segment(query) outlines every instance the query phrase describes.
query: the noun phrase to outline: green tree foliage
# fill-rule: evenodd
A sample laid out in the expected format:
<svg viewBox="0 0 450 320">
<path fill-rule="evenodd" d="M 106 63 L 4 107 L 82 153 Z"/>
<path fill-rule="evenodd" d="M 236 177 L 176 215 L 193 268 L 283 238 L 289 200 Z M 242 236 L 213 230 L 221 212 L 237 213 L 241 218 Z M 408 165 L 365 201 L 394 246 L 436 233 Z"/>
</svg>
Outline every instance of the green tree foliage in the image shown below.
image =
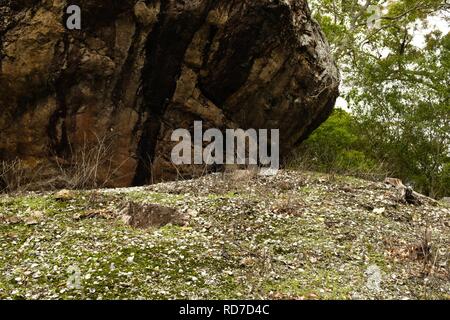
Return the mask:
<svg viewBox="0 0 450 320">
<path fill-rule="evenodd" d="M 449 6 L 445 0 L 402 0 L 390 1 L 364 0 L 310 0 L 314 15 L 327 35 L 343 78 L 343 97 L 348 101 L 351 115 L 337 112 L 318 130 L 311 137 L 301 149 L 301 155 L 311 154 L 318 169 L 329 169 L 333 166 L 342 171 L 344 162 L 350 171 L 366 170 L 377 167 L 374 163 L 382 164 L 390 173 L 412 184 L 417 190 L 435 197 L 449 195 L 450 191 L 450 105 L 449 101 L 450 91 L 450 35 L 429 27 L 429 22 L 437 17 L 442 21 L 449 22 Z M 418 32 L 425 33 L 425 45 L 417 46 L 414 40 Z M 322 150 L 320 157 L 317 150 Z"/>
<path fill-rule="evenodd" d="M 328 172 L 335 172 L 347 174 L 352 174 L 364 177 L 375 177 L 383 174 L 382 166 L 378 164 L 376 160 L 372 158 L 366 153 L 358 132 L 359 129 L 353 115 L 341 109 L 335 109 L 333 113 L 327 121 L 312 134 L 306 142 L 302 144 L 296 157 L 292 164 L 295 167 L 301 166 L 304 168 Z"/>
</svg>

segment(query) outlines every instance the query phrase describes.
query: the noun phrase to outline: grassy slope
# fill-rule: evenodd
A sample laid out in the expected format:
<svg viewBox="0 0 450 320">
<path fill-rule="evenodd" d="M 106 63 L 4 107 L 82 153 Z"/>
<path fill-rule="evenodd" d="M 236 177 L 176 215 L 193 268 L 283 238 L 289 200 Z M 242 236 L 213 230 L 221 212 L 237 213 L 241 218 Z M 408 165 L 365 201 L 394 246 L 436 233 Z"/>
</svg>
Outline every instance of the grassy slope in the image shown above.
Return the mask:
<svg viewBox="0 0 450 320">
<path fill-rule="evenodd" d="M 384 298 L 450 298 L 449 274 L 450 210 L 442 206 L 423 205 L 418 207 L 404 204 L 398 201 L 395 191 L 381 184 L 349 178 L 297 172 L 281 172 L 276 178 L 256 178 L 238 182 L 223 178 L 219 175 L 205 177 L 199 180 L 169 183 L 140 188 L 76 192 L 71 201 L 57 201 L 52 194 L 33 194 L 0 197 L 0 298 L 30 299 L 57 298 L 95 299 L 144 298 L 156 299 L 179 298 L 204 299 L 235 298 L 325 299 Z M 97 218 L 77 220 L 75 216 L 95 208 L 116 212 L 129 200 L 174 206 L 192 217 L 188 227 L 166 226 L 160 229 L 138 230 L 126 226 L 118 219 Z M 420 243 L 427 225 L 432 229 L 432 258 L 428 263 L 411 253 Z M 372 265 L 381 269 L 381 291 L 371 290 L 367 287 L 367 268 Z M 68 283 L 75 284 L 73 273 L 79 272 L 81 279 L 79 288 L 68 287 Z"/>
</svg>

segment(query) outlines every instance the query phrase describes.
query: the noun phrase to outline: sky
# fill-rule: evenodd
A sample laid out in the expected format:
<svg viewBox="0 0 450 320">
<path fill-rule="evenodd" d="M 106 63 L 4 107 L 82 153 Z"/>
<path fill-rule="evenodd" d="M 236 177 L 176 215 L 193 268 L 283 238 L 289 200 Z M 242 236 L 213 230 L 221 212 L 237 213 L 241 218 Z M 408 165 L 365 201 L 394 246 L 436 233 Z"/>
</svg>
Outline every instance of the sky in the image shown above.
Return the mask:
<svg viewBox="0 0 450 320">
<path fill-rule="evenodd" d="M 428 17 L 428 24 L 429 24 L 428 28 L 423 28 L 425 29 L 418 30 L 413 41 L 414 45 L 418 46 L 419 47 L 424 47 L 425 45 L 425 35 L 431 31 L 436 29 L 439 30 L 445 34 L 449 32 L 450 32 L 450 27 L 448 21 L 443 17 Z M 447 19 L 449 19 L 450 18 L 450 14 L 447 14 Z"/>
</svg>

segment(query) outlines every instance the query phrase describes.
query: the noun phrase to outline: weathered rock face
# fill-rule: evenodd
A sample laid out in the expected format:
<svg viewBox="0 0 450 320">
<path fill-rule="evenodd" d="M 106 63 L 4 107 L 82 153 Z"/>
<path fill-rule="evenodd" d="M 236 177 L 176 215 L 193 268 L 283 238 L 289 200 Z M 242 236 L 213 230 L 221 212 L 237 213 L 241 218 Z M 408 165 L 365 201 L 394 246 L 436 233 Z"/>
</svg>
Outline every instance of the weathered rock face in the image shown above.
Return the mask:
<svg viewBox="0 0 450 320">
<path fill-rule="evenodd" d="M 19 157 L 31 166 L 53 163 L 57 159 L 70 159 L 71 154 L 101 141 L 108 144 L 110 155 L 109 171 L 113 167 L 111 185 L 142 184 L 157 180 L 173 178 L 180 170 L 170 163 L 170 152 L 175 143 L 170 141 L 172 131 L 177 128 L 192 128 L 194 120 L 203 120 L 204 127 L 229 128 L 280 128 L 281 153 L 285 155 L 328 117 L 338 95 L 339 74 L 330 56 L 328 45 L 316 22 L 312 20 L 305 0 L 146 0 L 86 0 L 74 1 L 50 0 L 8 0 L 0 2 L 0 160 Z M 78 4 L 82 10 L 82 29 L 78 31 L 65 30 L 64 11 L 67 4 Z M 190 169 L 180 169 L 188 174 Z"/>
</svg>

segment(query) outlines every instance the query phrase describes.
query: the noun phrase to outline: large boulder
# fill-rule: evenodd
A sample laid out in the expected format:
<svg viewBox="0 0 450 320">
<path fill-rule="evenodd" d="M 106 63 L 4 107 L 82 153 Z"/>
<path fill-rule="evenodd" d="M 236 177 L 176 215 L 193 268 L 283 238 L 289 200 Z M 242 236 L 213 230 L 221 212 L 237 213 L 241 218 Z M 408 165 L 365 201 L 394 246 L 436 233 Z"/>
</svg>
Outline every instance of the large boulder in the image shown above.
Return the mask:
<svg viewBox="0 0 450 320">
<path fill-rule="evenodd" d="M 280 144 L 282 157 L 303 140 L 330 115 L 338 94 L 339 76 L 325 38 L 318 25 L 312 18 L 306 0 L 139 0 L 89 0 L 69 1 L 82 8 L 82 27 L 79 31 L 65 29 L 65 9 L 69 2 L 61 0 L 5 0 L 0 3 L 0 160 L 19 158 L 32 167 L 73 162 L 73 153 L 101 144 L 109 161 L 101 166 L 99 176 L 109 173 L 111 185 L 125 186 L 172 178 L 181 171 L 170 163 L 170 152 L 175 143 L 169 140 L 175 128 L 192 128 L 195 120 L 203 120 L 204 127 L 227 128 L 280 128 Z M 180 169 L 188 174 L 190 169 Z"/>
</svg>

